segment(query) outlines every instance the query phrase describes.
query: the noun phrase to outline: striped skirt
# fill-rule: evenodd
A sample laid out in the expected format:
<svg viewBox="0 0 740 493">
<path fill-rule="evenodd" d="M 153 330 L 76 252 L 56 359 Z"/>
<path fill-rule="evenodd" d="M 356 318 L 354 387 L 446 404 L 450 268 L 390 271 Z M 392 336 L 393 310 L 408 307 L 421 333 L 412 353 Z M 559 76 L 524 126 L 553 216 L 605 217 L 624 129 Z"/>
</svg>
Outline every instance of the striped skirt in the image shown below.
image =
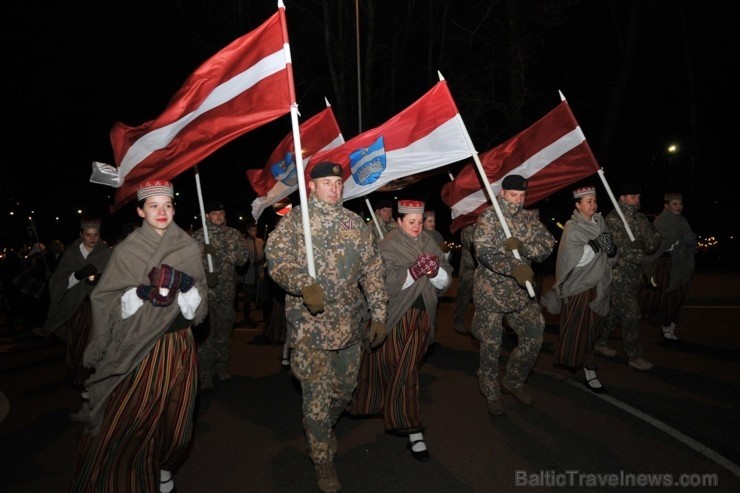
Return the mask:
<svg viewBox="0 0 740 493">
<path fill-rule="evenodd" d="M 605 318 L 592 311 L 589 305 L 594 299 L 596 295 L 596 288 L 589 289 L 563 300 L 560 319 L 559 338 L 555 353 L 555 363 L 572 368 L 579 368 L 583 366 L 593 368 L 591 359 L 594 346 L 601 332 Z"/>
<path fill-rule="evenodd" d="M 677 322 L 678 314 L 684 299 L 687 292 L 687 285 L 683 285 L 672 291 L 666 293 L 665 289 L 670 283 L 670 273 L 672 265 L 672 258 L 669 256 L 663 256 L 658 259 L 656 263 L 656 272 L 655 277 L 656 287 L 647 285 L 640 291 L 639 298 L 640 307 L 643 318 L 655 324 L 667 326 L 672 322 Z"/>
<path fill-rule="evenodd" d="M 388 335 L 385 341 L 375 351 L 363 353 L 357 386 L 347 411 L 355 415 L 369 415 L 383 413 L 385 429 L 391 433 L 402 435 L 423 431 L 420 412 L 420 398 L 419 371 L 422 359 L 427 347 L 431 326 L 428 312 L 412 307 L 404 315 L 399 323 Z"/>
<path fill-rule="evenodd" d="M 72 385 L 76 388 L 83 388 L 86 380 L 90 373 L 89 369 L 83 366 L 82 362 L 85 349 L 88 343 L 90 333 L 92 325 L 92 313 L 90 299 L 86 297 L 72 316 L 66 323 L 66 354 L 68 371 Z"/>
<path fill-rule="evenodd" d="M 141 363 L 118 386 L 107 403 L 101 428 L 97 435 L 82 434 L 69 492 L 159 492 L 160 469 L 172 470 L 179 464 L 188 450 L 192 435 L 196 391 L 197 365 L 196 348 L 190 328 L 162 335 Z"/>
</svg>

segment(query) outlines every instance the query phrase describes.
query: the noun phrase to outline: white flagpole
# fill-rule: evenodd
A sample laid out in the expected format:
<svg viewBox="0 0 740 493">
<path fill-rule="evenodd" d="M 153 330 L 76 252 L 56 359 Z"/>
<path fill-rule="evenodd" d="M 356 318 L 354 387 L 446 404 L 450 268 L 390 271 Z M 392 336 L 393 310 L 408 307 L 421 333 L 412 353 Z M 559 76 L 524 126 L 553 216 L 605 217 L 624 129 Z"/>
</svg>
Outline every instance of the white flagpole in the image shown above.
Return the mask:
<svg viewBox="0 0 740 493">
<path fill-rule="evenodd" d="M 495 195 L 487 178 L 485 171 L 473 144 L 466 127 L 459 114 L 456 119 L 466 140 L 469 150 L 470 150 L 480 176 L 497 215 L 506 237 L 508 238 L 512 236 L 509 228 L 506 222 Z M 535 297 L 534 289 L 531 283 L 527 281 L 526 286 L 529 296 L 533 298 Z M 511 251 L 516 260 L 521 260 L 520 253 L 516 249 Z M 441 73 L 438 72 L 440 80 L 445 80 Z"/>
<path fill-rule="evenodd" d="M 631 241 L 634 241 L 635 237 L 622 211 L 606 179 L 601 166 L 597 172 L 601 181 L 604 186 L 611 201 L 617 213 L 621 219 L 625 227 L 627 234 Z M 581 138 L 586 142 L 585 135 L 579 125 L 577 129 Z M 588 145 L 588 151 L 596 164 L 597 161 L 590 148 Z M 562 91 L 558 91 L 562 102 L 566 100 Z"/>
<path fill-rule="evenodd" d="M 376 216 L 370 202 L 368 198 L 366 196 L 365 200 L 366 206 L 367 206 L 371 216 L 373 222 L 379 234 L 381 241 L 384 237 L 384 235 L 377 220 Z"/>
<path fill-rule="evenodd" d="M 304 235 L 308 272 L 311 277 L 316 278 L 309 214 L 308 213 L 308 203 L 305 180 L 302 147 L 300 137 L 300 127 L 298 121 L 298 114 L 297 103 L 293 101 L 290 112 L 294 144 L 298 187 L 301 206 L 301 212 Z M 291 72 L 291 85 L 292 83 L 292 61 L 289 44 L 286 42 L 284 46 L 284 53 L 286 58 L 286 62 Z M 278 8 L 285 8 L 284 4 L 282 0 L 278 0 Z"/>
<path fill-rule="evenodd" d="M 204 203 L 202 193 L 201 185 L 199 175 L 198 167 L 196 164 L 194 167 L 195 175 L 195 179 L 198 199 L 201 219 L 202 223 L 202 228 L 204 235 L 204 241 L 206 245 L 210 244 L 209 235 L 206 221 L 205 216 Z M 209 252 L 207 255 L 207 261 L 210 274 L 214 272 L 212 255 Z"/>
</svg>

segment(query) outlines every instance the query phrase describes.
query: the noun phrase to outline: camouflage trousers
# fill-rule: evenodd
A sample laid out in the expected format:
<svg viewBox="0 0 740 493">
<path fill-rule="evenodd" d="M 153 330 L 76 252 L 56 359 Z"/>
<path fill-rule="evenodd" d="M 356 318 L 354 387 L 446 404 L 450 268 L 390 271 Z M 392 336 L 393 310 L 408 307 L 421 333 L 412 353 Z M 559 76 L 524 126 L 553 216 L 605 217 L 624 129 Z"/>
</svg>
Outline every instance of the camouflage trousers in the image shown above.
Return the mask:
<svg viewBox="0 0 740 493">
<path fill-rule="evenodd" d="M 639 342 L 639 327 L 641 316 L 641 312 L 637 296 L 620 294 L 619 297 L 613 293 L 611 300 L 612 302 L 605 320 L 603 331 L 597 342 L 597 345 L 606 345 L 612 332 L 619 326 L 621 330 L 624 350 L 630 360 L 636 359 L 643 356 L 642 348 Z"/>
<path fill-rule="evenodd" d="M 230 352 L 231 334 L 235 318 L 235 312 L 232 299 L 227 304 L 209 300 L 208 325 L 208 333 L 205 339 L 198 347 L 198 356 L 199 376 L 201 382 L 209 382 L 213 380 L 216 370 L 228 370 Z"/>
<path fill-rule="evenodd" d="M 331 461 L 333 459 L 329 444 L 332 428 L 350 401 L 357 382 L 362 353 L 360 343 L 340 350 L 309 349 L 298 347 L 294 348 L 291 354 L 291 368 L 294 375 L 301 383 L 303 403 L 303 423 L 309 456 L 315 464 Z"/>
<path fill-rule="evenodd" d="M 462 266 L 461 264 L 459 279 L 455 309 L 453 317 L 453 327 L 464 327 L 465 323 L 465 313 L 467 308 L 473 297 L 473 279 L 475 267 L 471 260 L 470 265 Z M 462 257 L 461 262 L 465 261 L 465 256 Z"/>
<path fill-rule="evenodd" d="M 518 344 L 510 354 L 506 367 L 506 373 L 503 378 L 508 386 L 514 389 L 522 388 L 535 363 L 542 345 L 545 323 L 537 303 L 533 302 L 518 312 L 503 313 L 490 310 L 483 306 L 477 306 L 473 320 L 472 333 L 480 342 L 480 360 L 478 374 L 480 390 L 488 400 L 499 399 L 501 395 L 498 379 L 499 363 L 504 319 L 514 331 L 518 338 Z"/>
</svg>

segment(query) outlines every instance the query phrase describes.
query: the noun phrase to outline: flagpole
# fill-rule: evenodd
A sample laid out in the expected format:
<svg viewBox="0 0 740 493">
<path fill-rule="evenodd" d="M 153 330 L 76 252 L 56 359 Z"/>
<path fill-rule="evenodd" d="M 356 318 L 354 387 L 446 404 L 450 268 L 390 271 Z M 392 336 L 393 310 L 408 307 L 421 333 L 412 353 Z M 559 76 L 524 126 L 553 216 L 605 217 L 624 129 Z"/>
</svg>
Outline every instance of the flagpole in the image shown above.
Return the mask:
<svg viewBox="0 0 740 493">
<path fill-rule="evenodd" d="M 209 235 L 206 221 L 205 216 L 204 204 L 198 168 L 198 165 L 194 165 L 194 170 L 197 193 L 202 224 L 202 228 L 204 235 L 204 241 L 206 245 L 210 244 Z M 214 272 L 212 256 L 209 252 L 206 254 L 208 266 L 210 274 Z"/>
<path fill-rule="evenodd" d="M 365 198 L 365 202 L 370 212 L 371 217 L 374 224 L 378 232 L 379 236 L 381 240 L 385 237 L 381 229 L 379 224 L 378 224 L 376 216 L 370 202 L 368 198 Z"/>
<path fill-rule="evenodd" d="M 599 166 L 598 174 L 601 181 L 604 186 L 611 201 L 617 213 L 621 219 L 625 227 L 627 234 L 631 241 L 634 241 L 635 237 L 620 207 L 606 179 L 602 168 Z M 586 150 L 593 160 L 594 163 L 598 163 L 579 124 L 577 129 L 585 145 Z M 558 90 L 561 101 L 565 102 L 567 100 L 561 90 Z"/>
<path fill-rule="evenodd" d="M 278 8 L 282 13 L 281 18 L 284 40 L 284 52 L 286 59 L 287 71 L 290 81 L 289 86 L 292 102 L 290 110 L 293 137 L 296 163 L 296 169 L 303 227 L 308 272 L 311 277 L 316 278 L 310 223 L 308 211 L 308 204 L 304 172 L 304 167 L 298 117 L 298 111 L 293 80 L 292 65 L 292 60 L 287 32 L 287 23 L 285 17 L 285 6 L 282 0 L 278 0 Z"/>
<path fill-rule="evenodd" d="M 465 138 L 487 193 L 493 205 L 501 225 L 507 238 L 512 237 L 511 232 L 506 222 L 495 195 L 494 194 L 482 164 L 473 144 L 466 127 L 459 113 L 456 119 Z M 527 281 L 526 286 L 529 296 L 533 298 L 536 296 L 531 282 Z M 518 250 L 514 249 L 511 254 L 518 260 L 522 260 Z M 441 73 L 438 72 L 440 80 L 445 80 Z"/>
</svg>

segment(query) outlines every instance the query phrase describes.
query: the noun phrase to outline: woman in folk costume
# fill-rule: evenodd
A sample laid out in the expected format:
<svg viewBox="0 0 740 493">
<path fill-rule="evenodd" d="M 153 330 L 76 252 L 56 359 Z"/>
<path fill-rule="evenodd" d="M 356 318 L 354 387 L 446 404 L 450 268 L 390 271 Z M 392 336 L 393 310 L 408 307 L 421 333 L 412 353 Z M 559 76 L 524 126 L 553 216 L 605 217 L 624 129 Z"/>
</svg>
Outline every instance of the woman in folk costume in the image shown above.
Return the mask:
<svg viewBox="0 0 740 493">
<path fill-rule="evenodd" d="M 424 353 L 434 339 L 438 297 L 451 285 L 453 269 L 435 240 L 429 234 L 423 234 L 424 202 L 412 200 L 399 200 L 397 226 L 378 244 L 386 269 L 386 285 L 389 297 L 388 313 L 386 323 L 389 333 L 384 343 L 377 350 L 363 354 L 359 381 L 349 411 L 354 414 L 370 414 L 383 413 L 385 429 L 390 433 L 409 437 L 408 447 L 415 459 L 424 460 L 430 458 L 424 439 L 420 408 L 419 370 Z"/>
<path fill-rule="evenodd" d="M 69 375 L 74 387 L 82 389 L 90 371 L 82 365 L 83 354 L 87 345 L 92 323 L 92 313 L 90 301 L 90 295 L 100 279 L 113 250 L 101 239 L 100 230 L 101 224 L 99 220 L 87 219 L 81 221 L 80 237 L 65 249 L 49 281 L 50 303 L 47 319 L 43 327 L 36 330 L 36 334 L 43 336 L 54 334 L 59 338 L 66 341 L 66 352 Z"/>
<path fill-rule="evenodd" d="M 660 233 L 661 241 L 659 248 L 652 256 L 655 260 L 655 288 L 648 287 L 641 292 L 640 299 L 643 316 L 652 323 L 661 324 L 663 337 L 670 341 L 678 340 L 675 330 L 679 312 L 695 269 L 695 259 L 697 236 L 683 214 L 683 194 L 673 192 L 664 194 L 664 209 L 653 222 L 655 229 Z"/>
<path fill-rule="evenodd" d="M 616 260 L 617 250 L 606 227 L 603 217 L 597 211 L 598 204 L 594 186 L 574 189 L 575 209 L 562 234 L 557 253 L 555 282 L 552 290 L 545 295 L 543 304 L 553 314 L 560 313 L 560 332 L 555 354 L 555 363 L 576 370 L 582 367 L 585 374 L 585 385 L 591 390 L 598 393 L 604 392 L 604 388 L 597 378 L 593 360 L 593 349 L 604 323 L 610 301 L 611 269 Z"/>
<path fill-rule="evenodd" d="M 145 182 L 137 189 L 138 214 L 143 220 L 142 225 L 115 247 L 101 279 L 92 294 L 93 328 L 83 362 L 94 371 L 85 384 L 90 399 L 75 417 L 87 423 L 78 451 L 70 491 L 77 492 L 99 491 L 132 492 L 172 491 L 174 487 L 170 471 L 186 453 L 192 434 L 197 374 L 197 352 L 190 326 L 204 321 L 207 310 L 207 292 L 199 244 L 174 222 L 174 191 L 171 183 L 166 181 Z"/>
</svg>

